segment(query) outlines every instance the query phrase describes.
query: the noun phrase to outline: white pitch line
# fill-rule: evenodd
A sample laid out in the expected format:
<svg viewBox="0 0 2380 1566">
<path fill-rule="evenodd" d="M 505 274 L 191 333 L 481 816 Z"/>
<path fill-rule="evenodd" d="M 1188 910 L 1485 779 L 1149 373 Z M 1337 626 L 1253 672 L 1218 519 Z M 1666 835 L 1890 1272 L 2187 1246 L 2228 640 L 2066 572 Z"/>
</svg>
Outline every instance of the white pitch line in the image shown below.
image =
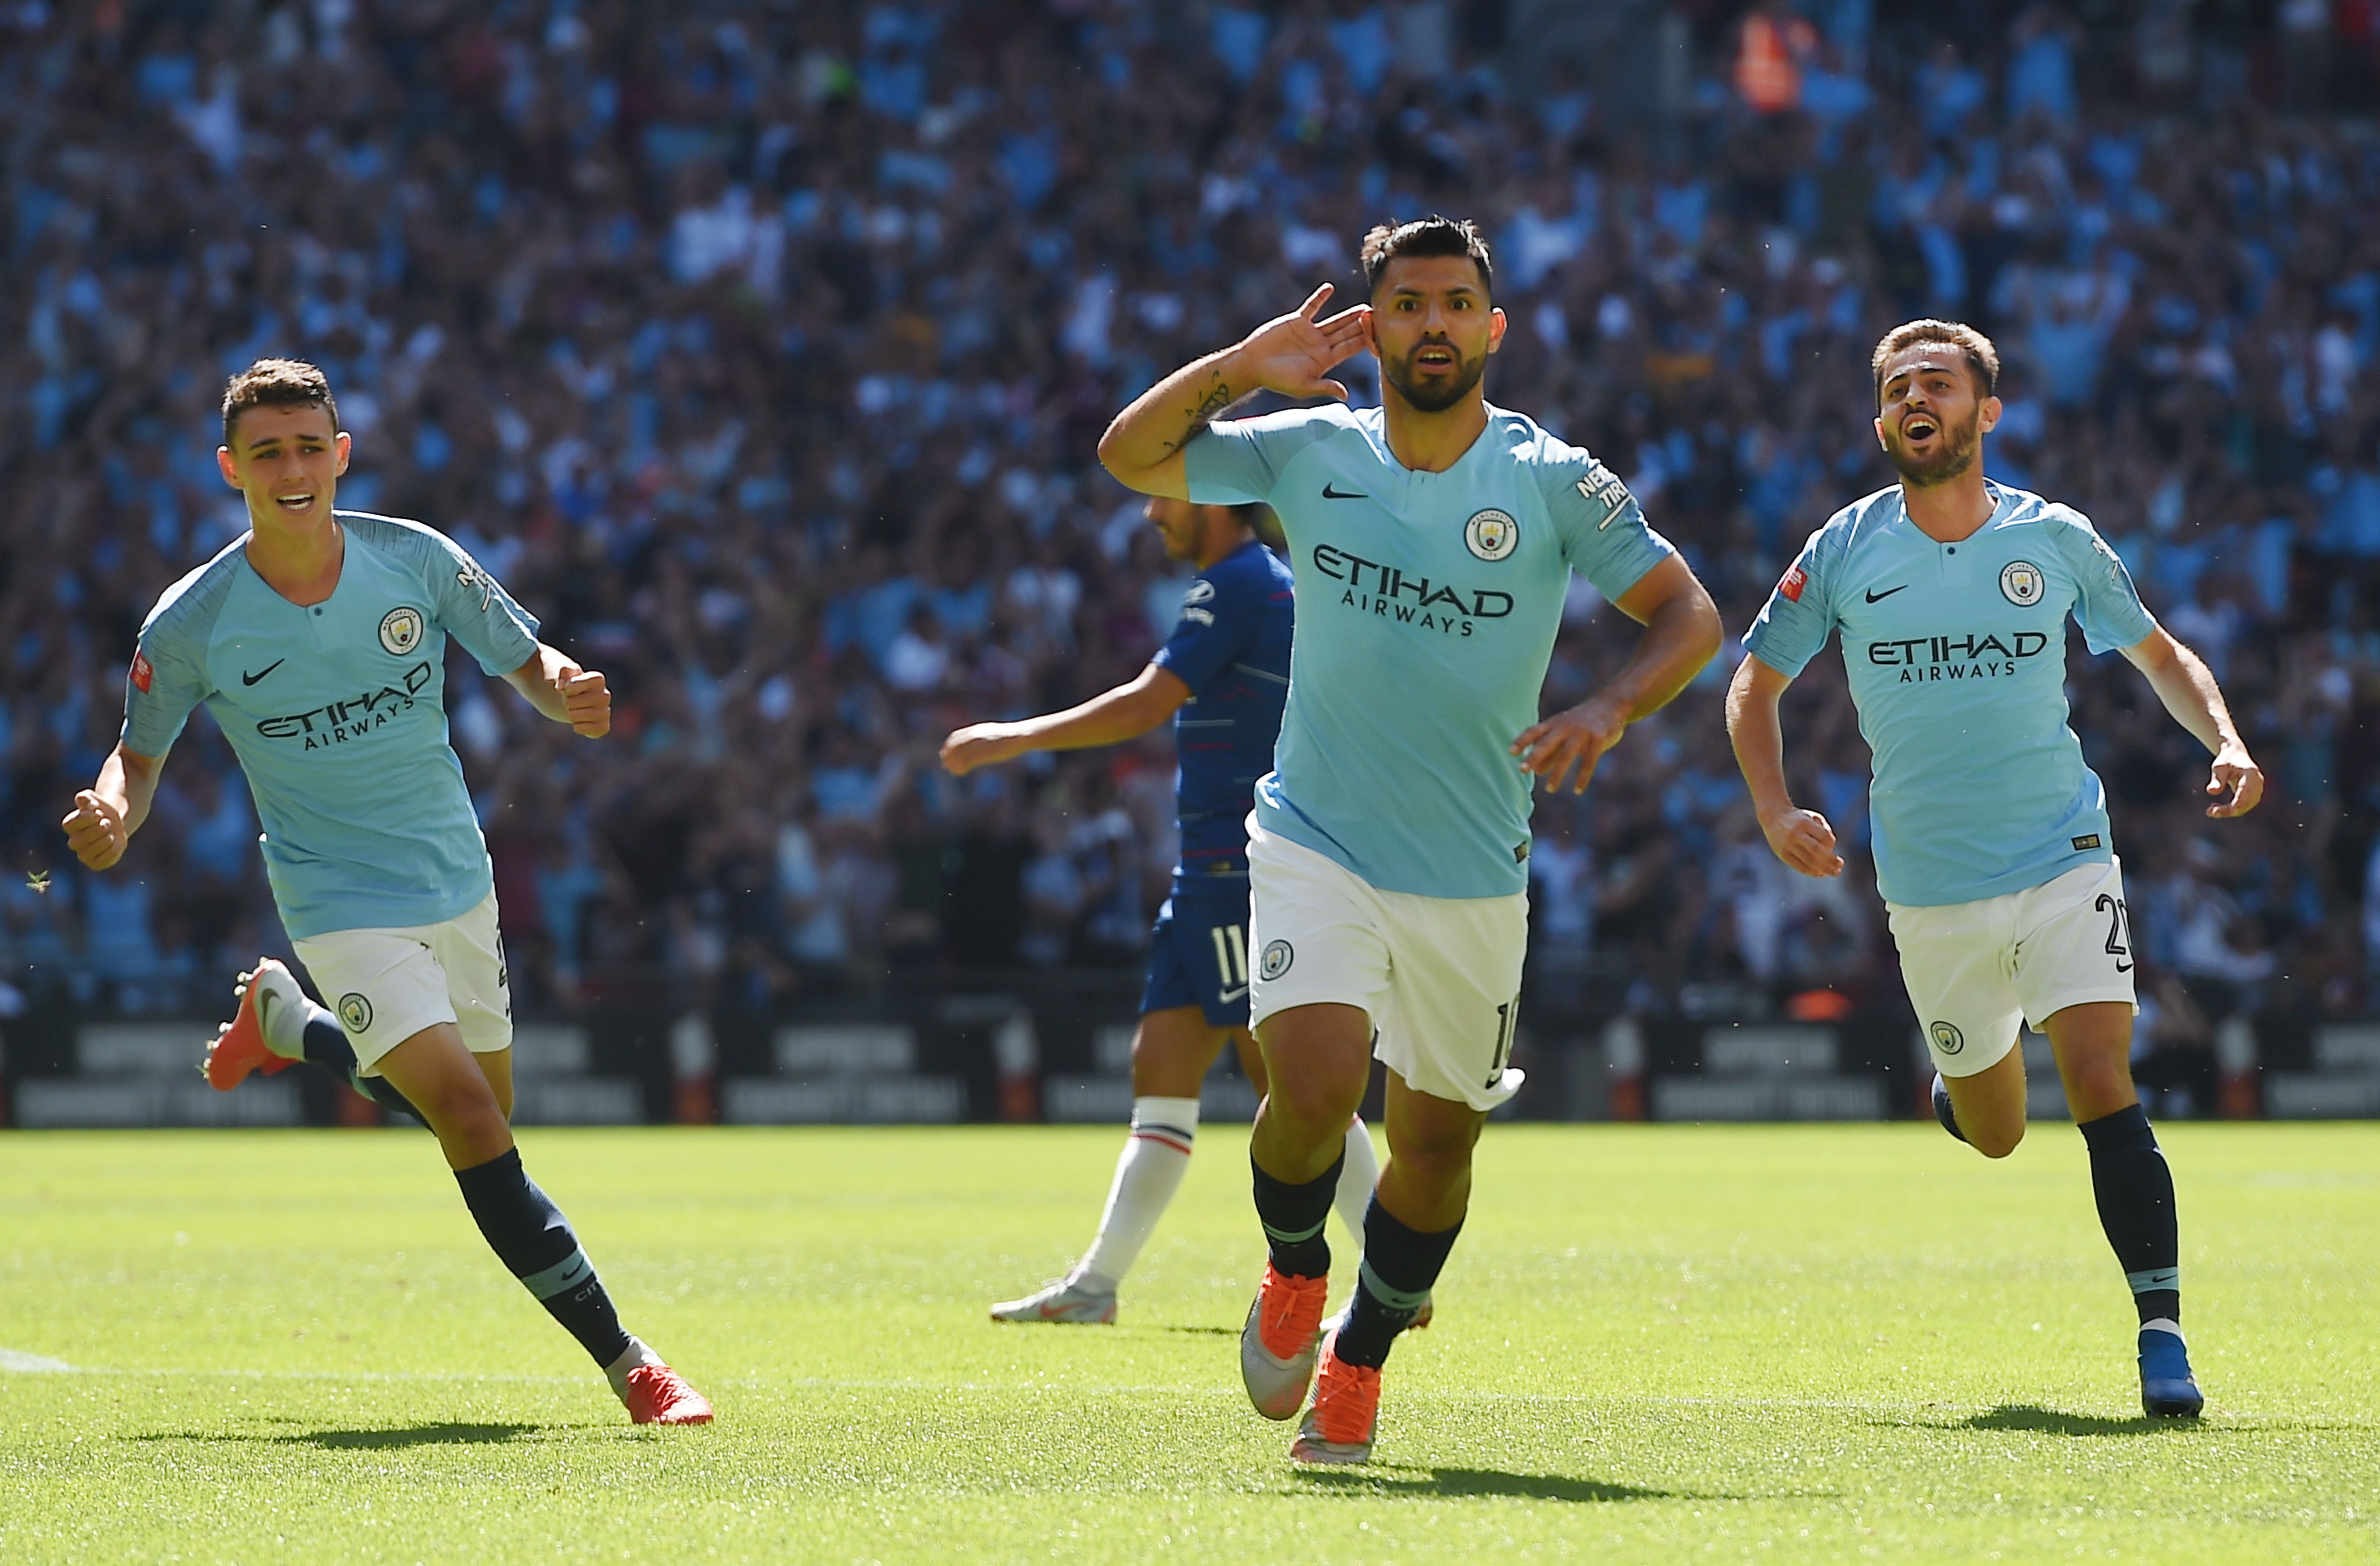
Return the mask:
<svg viewBox="0 0 2380 1566">
<path fill-rule="evenodd" d="M 291 1379 L 342 1382 L 536 1383 L 560 1385 L 586 1385 L 590 1377 L 470 1372 L 388 1372 L 214 1367 L 129 1367 L 78 1366 L 30 1355 L 9 1356 L 11 1351 L 0 1350 L 0 1370 L 16 1369 L 72 1373 L 84 1376 L 119 1378 L 227 1378 L 266 1380 Z"/>
<path fill-rule="evenodd" d="M 78 1368 L 61 1360 L 0 1346 L 0 1372 L 29 1374 L 73 1373 Z"/>
</svg>

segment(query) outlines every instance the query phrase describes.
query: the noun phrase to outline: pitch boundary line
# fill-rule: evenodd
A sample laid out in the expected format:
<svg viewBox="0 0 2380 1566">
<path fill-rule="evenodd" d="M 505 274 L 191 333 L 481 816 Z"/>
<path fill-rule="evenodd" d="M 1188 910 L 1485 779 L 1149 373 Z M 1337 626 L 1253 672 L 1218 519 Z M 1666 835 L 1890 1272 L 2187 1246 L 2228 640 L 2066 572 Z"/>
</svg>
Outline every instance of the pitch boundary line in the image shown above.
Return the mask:
<svg viewBox="0 0 2380 1566">
<path fill-rule="evenodd" d="M 0 1372 L 22 1374 L 47 1374 L 78 1373 L 79 1368 L 58 1359 L 0 1346 Z"/>
</svg>

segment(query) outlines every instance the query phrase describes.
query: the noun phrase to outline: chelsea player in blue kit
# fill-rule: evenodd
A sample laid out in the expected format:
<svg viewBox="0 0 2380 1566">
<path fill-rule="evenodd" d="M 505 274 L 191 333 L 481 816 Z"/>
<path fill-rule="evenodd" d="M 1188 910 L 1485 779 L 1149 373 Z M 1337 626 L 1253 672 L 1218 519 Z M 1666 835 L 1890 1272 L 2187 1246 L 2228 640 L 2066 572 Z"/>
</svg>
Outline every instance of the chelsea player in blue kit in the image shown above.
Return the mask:
<svg viewBox="0 0 2380 1566">
<path fill-rule="evenodd" d="M 2089 1157 L 2097 1211 L 2136 1300 L 2142 1405 L 2151 1416 L 2196 1416 L 2203 1405 L 2181 1336 L 2174 1182 L 2129 1074 L 2134 989 L 2132 942 L 2102 785 L 2084 761 L 2064 698 L 2066 620 L 2074 617 L 2093 654 L 2117 650 L 2142 671 L 2168 712 L 2212 752 L 2208 816 L 2233 818 L 2256 805 L 2264 783 L 2204 662 L 2155 625 L 2114 552 L 2078 511 L 1985 480 L 1980 444 L 2000 418 L 1998 352 L 1980 332 L 1929 319 L 1896 327 L 1873 354 L 1877 437 L 1901 481 L 1843 509 L 1811 537 L 1749 631 L 1728 702 L 1730 730 L 1767 839 L 1783 862 L 1807 876 L 1835 876 L 1843 867 L 1829 823 L 1793 804 L 1785 781 L 1778 709 L 1780 693 L 1839 629 L 1852 698 L 1873 755 L 1874 862 L 1907 987 L 1936 1067 L 1935 1107 L 1946 1129 L 1990 1159 L 2007 1157 L 2023 1136 L 2026 1099 L 2019 1021 L 2046 1031 Z"/>
<path fill-rule="evenodd" d="M 1249 1036 L 1247 816 L 1257 778 L 1269 769 L 1289 683 L 1293 595 L 1289 571 L 1252 531 L 1253 507 L 1212 506 L 1152 497 L 1145 510 L 1172 558 L 1196 565 L 1174 633 L 1136 678 L 1070 710 L 1016 722 L 978 723 L 953 732 L 942 745 L 942 763 L 954 776 L 1031 751 L 1091 747 L 1135 737 L 1172 717 L 1175 724 L 1181 854 L 1170 894 L 1151 930 L 1149 969 L 1132 1054 L 1135 1110 L 1093 1245 L 1065 1276 L 1030 1295 L 992 1305 L 993 1318 L 1012 1322 L 1113 1323 L 1117 1290 L 1182 1182 L 1196 1141 L 1201 1082 L 1227 1042 L 1234 1045 L 1257 1092 L 1264 1091 L 1263 1067 Z M 1338 1207 L 1356 1234 L 1378 1170 L 1368 1135 L 1358 1118 L 1348 1123 Z"/>
<path fill-rule="evenodd" d="M 1491 257 L 1471 224 L 1434 218 L 1371 231 L 1361 250 L 1368 302 L 1322 319 L 1329 285 L 1234 346 L 1171 374 L 1115 419 L 1099 447 L 1109 471 L 1135 490 L 1205 503 L 1267 502 L 1279 513 L 1291 547 L 1298 604 L 1291 686 L 1274 771 L 1258 783 L 1251 822 L 1253 1017 L 1270 1087 L 1251 1138 L 1252 1180 L 1269 1261 L 1240 1342 L 1244 1384 L 1259 1413 L 1285 1421 L 1315 1396 L 1290 1453 L 1299 1463 L 1364 1463 L 1372 1451 L 1385 1357 L 1428 1297 L 1469 1208 L 1472 1150 L 1487 1115 L 1520 1087 L 1511 1059 L 1525 942 L 1531 774 L 1578 789 L 1629 724 L 1666 704 L 1717 651 L 1721 627 L 1707 594 L 1606 467 L 1517 414 L 1487 405 L 1480 382 L 1506 324 L 1491 301 Z M 1336 1184 L 1342 1125 L 1364 1092 L 1375 1051 L 1387 1067 L 1388 1157 L 1365 1221 L 1363 1259 L 1353 1298 L 1321 1340 L 1330 1253 L 1322 1232 Z M 1573 569 L 1646 628 L 1631 658 L 1585 703 L 1541 721 L 1537 703 Z M 1381 369 L 1382 408 L 1358 412 L 1330 404 L 1246 419 L 1211 422 L 1253 392 L 1345 400 L 1330 369 L 1368 348 Z"/>
<path fill-rule="evenodd" d="M 592 1357 L 637 1424 L 705 1424 L 711 1406 L 619 1323 L 612 1300 L 563 1214 L 526 1174 L 510 1131 L 512 1018 L 492 871 L 443 715 L 444 643 L 450 635 L 546 717 L 599 738 L 611 723 L 606 681 L 536 638 L 537 624 L 459 547 L 420 524 L 332 509 L 351 450 L 323 373 L 310 363 L 268 358 L 232 378 L 224 395 L 220 472 L 246 499 L 251 530 L 164 593 L 142 626 L 129 674 L 123 739 L 63 824 L 72 850 L 94 872 L 115 866 L 148 814 L 165 758 L 194 707 L 206 705 L 241 763 L 261 819 L 268 880 L 298 955 L 334 1010 L 314 1006 L 285 966 L 268 958 L 242 978 L 237 1016 L 209 1050 L 205 1073 L 217 1088 L 308 1059 L 422 1120 L 437 1136 L 472 1217 L 501 1260 Z"/>
</svg>

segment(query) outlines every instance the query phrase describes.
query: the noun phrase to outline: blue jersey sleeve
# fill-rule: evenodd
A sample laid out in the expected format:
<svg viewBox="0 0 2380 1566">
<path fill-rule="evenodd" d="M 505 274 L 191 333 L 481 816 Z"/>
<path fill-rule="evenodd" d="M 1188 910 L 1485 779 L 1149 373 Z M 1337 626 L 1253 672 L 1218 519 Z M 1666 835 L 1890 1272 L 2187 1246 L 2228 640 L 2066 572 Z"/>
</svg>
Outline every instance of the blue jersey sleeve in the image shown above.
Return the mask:
<svg viewBox="0 0 2380 1566">
<path fill-rule="evenodd" d="M 379 522 L 394 530 L 378 537 L 407 560 L 419 572 L 431 601 L 430 615 L 434 624 L 465 646 L 490 676 L 503 676 L 524 665 L 536 651 L 539 621 L 516 602 L 470 554 L 442 533 L 422 525 L 375 518 L 356 519 Z"/>
<path fill-rule="evenodd" d="M 1543 493 L 1566 561 L 1607 599 L 1617 600 L 1675 551 L 1670 543 L 1646 524 L 1641 507 L 1617 475 L 1585 451 L 1549 441 L 1536 468 Z"/>
<path fill-rule="evenodd" d="M 164 755 L 180 734 L 191 710 L 214 692 L 206 657 L 214 624 L 237 567 L 230 559 L 242 547 L 237 542 L 164 593 L 141 626 L 126 686 L 126 714 L 120 743 L 132 753 L 154 759 Z"/>
<path fill-rule="evenodd" d="M 1244 655 L 1257 635 L 1264 606 L 1256 585 L 1245 581 L 1241 573 L 1220 570 L 1196 579 L 1186 590 L 1179 621 L 1171 637 L 1150 661 L 1181 679 L 1195 696 L 1202 695 L 1220 674 Z"/>
<path fill-rule="evenodd" d="M 2069 507 L 2055 507 L 2051 516 L 2065 526 L 2054 526 L 2051 534 L 2079 587 L 2073 614 L 2083 631 L 2088 649 L 2094 655 L 2138 644 L 2156 629 L 2156 621 L 2145 608 L 2120 557 L 2085 517 Z"/>
<path fill-rule="evenodd" d="M 1830 525 L 1812 534 L 1795 562 L 1787 569 L 1742 640 L 1751 655 L 1788 677 L 1797 676 L 1832 635 L 1836 625 L 1833 589 L 1836 528 Z"/>
<path fill-rule="evenodd" d="M 142 630 L 128 678 L 122 745 L 135 754 L 153 759 L 164 756 L 182 732 L 189 714 L 210 693 L 202 640 L 194 643 L 180 617 L 164 616 L 154 619 Z"/>
<path fill-rule="evenodd" d="M 1184 452 L 1190 500 L 1201 504 L 1243 504 L 1269 501 L 1283 467 L 1304 446 L 1325 437 L 1348 417 L 1334 403 L 1327 407 L 1291 409 L 1251 419 L 1217 421 L 1193 436 Z"/>
</svg>

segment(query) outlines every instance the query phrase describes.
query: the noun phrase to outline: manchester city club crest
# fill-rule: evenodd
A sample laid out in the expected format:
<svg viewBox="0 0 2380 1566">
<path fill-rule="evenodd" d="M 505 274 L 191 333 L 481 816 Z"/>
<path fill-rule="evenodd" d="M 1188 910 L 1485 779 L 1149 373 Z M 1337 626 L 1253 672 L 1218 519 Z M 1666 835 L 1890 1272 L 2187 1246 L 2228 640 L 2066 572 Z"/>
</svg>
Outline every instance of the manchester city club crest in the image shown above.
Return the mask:
<svg viewBox="0 0 2380 1566">
<path fill-rule="evenodd" d="M 335 1011 L 341 1022 L 350 1033 L 360 1034 L 370 1028 L 373 1016 L 373 1010 L 368 998 L 359 992 L 349 992 L 341 997 Z"/>
<path fill-rule="evenodd" d="M 1289 941 L 1282 940 L 1272 940 L 1263 947 L 1260 956 L 1260 974 L 1269 981 L 1276 979 L 1288 971 L 1293 961 L 1293 949 Z"/>
<path fill-rule="evenodd" d="M 1944 1055 L 1955 1055 L 1962 1051 L 1964 1040 L 1961 1029 L 1955 1025 L 1947 1021 L 1934 1021 L 1929 1027 L 1929 1034 L 1935 1049 Z"/>
<path fill-rule="evenodd" d="M 2041 568 L 2029 561 L 2016 560 L 2005 566 L 1999 577 L 2001 591 L 2010 601 L 2021 607 L 2029 607 L 2040 601 L 2046 590 L 2046 577 Z"/>
<path fill-rule="evenodd" d="M 379 641 L 385 650 L 394 655 L 402 656 L 408 654 L 419 644 L 423 635 L 425 623 L 422 612 L 413 606 L 395 608 L 384 616 L 379 626 Z"/>
<path fill-rule="evenodd" d="M 1500 561 L 1512 553 L 1518 542 L 1518 523 L 1511 515 L 1501 510 L 1490 508 L 1479 511 L 1469 518 L 1465 529 L 1466 545 L 1474 555 L 1485 561 Z"/>
</svg>

